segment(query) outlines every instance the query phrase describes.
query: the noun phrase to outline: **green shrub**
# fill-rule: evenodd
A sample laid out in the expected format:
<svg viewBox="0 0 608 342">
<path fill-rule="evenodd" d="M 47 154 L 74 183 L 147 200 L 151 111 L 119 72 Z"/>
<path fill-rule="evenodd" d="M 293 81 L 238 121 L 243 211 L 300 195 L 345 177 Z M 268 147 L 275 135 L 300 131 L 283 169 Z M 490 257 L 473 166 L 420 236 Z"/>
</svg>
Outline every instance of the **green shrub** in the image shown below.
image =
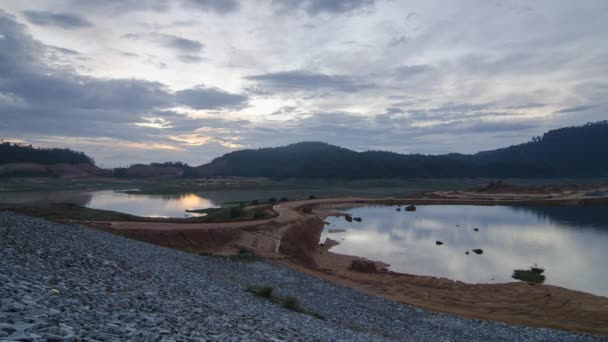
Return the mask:
<svg viewBox="0 0 608 342">
<path fill-rule="evenodd" d="M 261 287 L 258 291 L 258 294 L 263 297 L 267 298 L 271 298 L 273 294 L 273 287 L 269 286 L 263 286 L 265 287 Z"/>
<path fill-rule="evenodd" d="M 279 252 L 282 254 L 289 254 L 290 250 L 289 246 L 287 244 L 283 243 L 282 242 L 279 246 Z"/>
<path fill-rule="evenodd" d="M 299 311 L 299 306 L 300 308 L 299 301 L 294 297 L 288 296 L 284 298 L 283 299 L 283 306 L 288 309 L 290 310 Z"/>
<path fill-rule="evenodd" d="M 241 216 L 242 214 L 242 208 L 238 207 L 233 207 L 231 208 L 230 209 L 230 217 L 233 218 L 237 218 Z"/>
<path fill-rule="evenodd" d="M 528 282 L 535 283 L 543 283 L 545 280 L 545 276 L 541 273 L 544 273 L 544 269 L 536 267 L 533 267 L 529 270 L 514 270 L 512 278 Z"/>
</svg>

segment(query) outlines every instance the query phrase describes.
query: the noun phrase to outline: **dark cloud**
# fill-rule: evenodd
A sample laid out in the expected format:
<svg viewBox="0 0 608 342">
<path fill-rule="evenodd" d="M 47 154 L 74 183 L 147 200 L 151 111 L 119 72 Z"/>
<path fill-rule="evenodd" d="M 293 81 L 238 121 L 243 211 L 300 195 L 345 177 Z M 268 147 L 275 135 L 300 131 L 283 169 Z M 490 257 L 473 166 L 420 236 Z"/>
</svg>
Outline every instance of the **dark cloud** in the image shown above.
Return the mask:
<svg viewBox="0 0 608 342">
<path fill-rule="evenodd" d="M 568 113 L 581 112 L 586 111 L 595 107 L 596 106 L 590 105 L 584 105 L 582 106 L 578 106 L 566 108 L 556 111 L 553 113 L 559 114 L 564 113 Z"/>
<path fill-rule="evenodd" d="M 238 10 L 239 6 L 239 2 L 235 0 L 187 0 L 183 2 L 186 6 L 191 7 L 198 8 L 204 10 L 209 10 L 220 13 L 227 13 L 232 12 Z"/>
<path fill-rule="evenodd" d="M 408 66 L 403 66 L 399 67 L 394 70 L 394 75 L 395 75 L 399 78 L 406 79 L 404 78 L 409 78 L 413 76 L 425 73 L 433 70 L 432 66 L 426 65 L 406 65 Z"/>
<path fill-rule="evenodd" d="M 309 15 L 313 16 L 324 13 L 334 14 L 349 13 L 358 10 L 362 10 L 371 8 L 375 5 L 375 0 L 298 0 L 273 0 L 273 4 L 278 7 L 280 11 L 285 11 L 301 9 L 305 10 Z"/>
<path fill-rule="evenodd" d="M 194 55 L 178 55 L 177 57 L 181 62 L 185 63 L 189 63 L 193 64 L 200 63 L 206 60 L 205 58 L 200 56 Z"/>
<path fill-rule="evenodd" d="M 526 103 L 526 104 L 511 106 L 505 108 L 510 109 L 523 109 L 536 108 L 540 108 L 546 106 L 545 104 L 539 103 L 535 103 L 531 102 L 533 103 Z"/>
<path fill-rule="evenodd" d="M 138 0 L 115 0 L 93 1 L 71 0 L 72 5 L 86 9 L 106 12 L 116 14 L 121 14 L 130 12 L 145 11 L 149 11 L 162 12 L 166 11 L 171 7 L 172 1 L 166 0 L 148 0 L 144 1 Z M 180 0 L 178 3 L 184 7 L 191 10 L 193 9 L 203 11 L 208 11 L 223 14 L 239 10 L 239 2 L 236 0 Z"/>
<path fill-rule="evenodd" d="M 201 85 L 194 88 L 176 92 L 176 98 L 178 103 L 183 104 L 195 109 L 209 109 L 230 108 L 241 107 L 247 103 L 248 98 L 244 95 L 229 93 L 217 88 L 211 88 Z"/>
<path fill-rule="evenodd" d="M 131 33 L 123 35 L 124 38 L 135 40 L 148 40 L 160 44 L 165 47 L 175 50 L 181 53 L 196 53 L 200 52 L 204 49 L 205 45 L 198 41 L 185 38 L 173 35 L 150 32 L 151 33 Z"/>
<path fill-rule="evenodd" d="M 285 71 L 249 76 L 246 78 L 255 82 L 259 90 L 273 92 L 305 91 L 326 90 L 331 90 L 345 92 L 356 92 L 372 86 L 369 84 L 361 83 L 352 77 L 341 75 L 330 75 L 310 72 L 303 70 L 294 70 L 290 71 Z"/>
<path fill-rule="evenodd" d="M 23 14 L 30 23 L 40 26 L 50 26 L 59 27 L 65 29 L 76 29 L 89 27 L 93 25 L 87 20 L 75 14 L 69 13 L 52 12 L 28 10 L 23 12 Z"/>
</svg>

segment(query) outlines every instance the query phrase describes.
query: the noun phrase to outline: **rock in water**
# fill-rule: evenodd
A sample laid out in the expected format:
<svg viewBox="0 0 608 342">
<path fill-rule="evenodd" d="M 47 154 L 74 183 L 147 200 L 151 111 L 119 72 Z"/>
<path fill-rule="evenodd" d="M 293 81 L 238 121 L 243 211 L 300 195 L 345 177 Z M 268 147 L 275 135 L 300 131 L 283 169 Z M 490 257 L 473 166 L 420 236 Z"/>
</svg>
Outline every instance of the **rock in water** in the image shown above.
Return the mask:
<svg viewBox="0 0 608 342">
<path fill-rule="evenodd" d="M 473 249 L 472 251 L 477 254 L 483 254 L 483 250 L 481 249 Z"/>
<path fill-rule="evenodd" d="M 351 216 L 347 215 L 346 214 L 345 219 L 346 221 L 351 222 L 353 221 L 351 220 L 353 220 Z"/>
<path fill-rule="evenodd" d="M 401 211 L 401 208 L 399 207 L 395 209 L 397 210 L 395 211 Z"/>
<path fill-rule="evenodd" d="M 350 270 L 360 272 L 374 272 L 376 271 L 376 267 L 374 263 L 374 262 L 368 260 L 362 259 L 354 259 L 349 267 Z"/>
<path fill-rule="evenodd" d="M 443 245 L 444 243 L 440 241 L 436 241 L 436 245 Z"/>
<path fill-rule="evenodd" d="M 468 255 L 469 255 L 469 251 L 466 251 L 465 254 Z"/>
<path fill-rule="evenodd" d="M 362 220 L 363 219 L 359 217 L 355 217 L 355 218 L 352 219 L 356 221 L 358 222 L 361 222 Z"/>
<path fill-rule="evenodd" d="M 480 230 L 477 228 L 472 229 L 477 232 Z"/>
<path fill-rule="evenodd" d="M 416 211 L 416 207 L 413 205 L 409 205 L 404 209 L 407 211 Z"/>
</svg>

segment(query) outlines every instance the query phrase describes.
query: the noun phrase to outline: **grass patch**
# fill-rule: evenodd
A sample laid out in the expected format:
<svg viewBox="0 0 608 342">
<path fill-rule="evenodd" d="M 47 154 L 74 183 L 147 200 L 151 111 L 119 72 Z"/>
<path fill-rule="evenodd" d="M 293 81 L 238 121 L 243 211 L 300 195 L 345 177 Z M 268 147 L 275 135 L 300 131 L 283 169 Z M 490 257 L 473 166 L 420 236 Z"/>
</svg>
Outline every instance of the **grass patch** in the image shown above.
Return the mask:
<svg viewBox="0 0 608 342">
<path fill-rule="evenodd" d="M 268 208 L 258 208 L 246 210 L 242 205 L 233 205 L 233 206 L 218 208 L 212 208 L 192 210 L 187 210 L 188 212 L 195 213 L 203 213 L 207 215 L 195 218 L 197 222 L 221 222 L 238 221 L 256 219 L 264 219 L 274 217 L 275 213 Z"/>
<path fill-rule="evenodd" d="M 287 309 L 294 311 L 312 316 L 319 319 L 324 320 L 325 318 L 317 312 L 303 308 L 300 304 L 299 300 L 292 296 L 288 296 L 282 297 L 274 294 L 274 288 L 270 286 L 247 286 L 245 290 L 257 296 L 270 300 L 272 302 L 280 305 Z"/>
<path fill-rule="evenodd" d="M 184 218 L 170 218 L 144 217 L 108 210 L 94 209 L 68 203 L 49 203 L 51 204 L 36 206 L 26 206 L 0 205 L 0 210 L 4 210 L 41 218 L 49 220 L 67 220 L 90 221 L 122 221 L 145 222 L 189 223 L 224 222 L 253 220 L 254 219 L 265 219 L 275 217 L 276 213 L 268 208 L 257 208 L 253 210 L 247 210 L 241 207 L 212 208 L 188 211 L 196 213 L 205 213 L 205 216 Z"/>
<path fill-rule="evenodd" d="M 113 211 L 88 208 L 68 203 L 53 203 L 45 206 L 17 207 L 2 207 L 0 209 L 14 212 L 30 216 L 40 217 L 49 220 L 59 220 L 64 219 L 90 221 L 137 221 L 143 219 L 137 216 Z"/>
<path fill-rule="evenodd" d="M 544 269 L 536 267 L 532 267 L 528 270 L 514 270 L 512 278 L 523 281 L 542 284 L 545 280 L 545 276 L 543 275 Z"/>
<path fill-rule="evenodd" d="M 260 258 L 253 253 L 252 252 L 245 249 L 240 249 L 237 254 L 226 257 L 231 260 L 238 261 L 258 261 L 259 259 Z"/>
<path fill-rule="evenodd" d="M 213 256 L 213 254 L 209 251 L 208 250 L 192 248 L 191 247 L 189 248 L 180 249 L 184 252 L 201 256 Z"/>
<path fill-rule="evenodd" d="M 287 244 L 283 243 L 282 242 L 279 246 L 279 252 L 282 254 L 288 255 L 289 254 L 291 250 Z"/>
<path fill-rule="evenodd" d="M 296 311 L 300 310 L 300 304 L 296 297 L 288 296 L 286 297 L 284 297 L 282 303 L 283 307 L 284 307 L 290 310 Z"/>
<path fill-rule="evenodd" d="M 189 247 L 180 249 L 181 251 L 192 254 L 201 256 L 219 258 L 232 261 L 251 262 L 260 260 L 258 256 L 251 252 L 245 249 L 240 249 L 236 254 L 227 256 L 221 255 L 215 255 L 210 251 L 202 249 Z"/>
</svg>

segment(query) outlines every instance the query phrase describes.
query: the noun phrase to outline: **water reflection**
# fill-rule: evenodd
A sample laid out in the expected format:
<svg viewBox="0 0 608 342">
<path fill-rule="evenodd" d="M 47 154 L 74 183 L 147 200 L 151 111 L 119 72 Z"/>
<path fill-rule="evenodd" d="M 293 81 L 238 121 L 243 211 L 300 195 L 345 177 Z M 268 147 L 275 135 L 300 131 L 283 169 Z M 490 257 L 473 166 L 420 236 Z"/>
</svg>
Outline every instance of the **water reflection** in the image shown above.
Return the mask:
<svg viewBox="0 0 608 342">
<path fill-rule="evenodd" d="M 217 206 L 210 200 L 202 197 L 196 194 L 164 195 L 154 195 L 130 194 L 122 192 L 110 191 L 96 191 L 91 193 L 92 195 L 89 202 L 84 205 L 91 208 L 118 211 L 139 216 L 154 217 L 173 217 L 196 216 L 199 214 L 193 213 L 185 213 L 186 210 L 210 208 Z"/>
<path fill-rule="evenodd" d="M 444 277 L 472 283 L 490 283 L 515 281 L 510 277 L 514 269 L 527 268 L 536 264 L 546 269 L 547 283 L 602 295 L 608 295 L 608 274 L 602 272 L 607 254 L 605 247 L 608 243 L 608 211 L 606 207 L 572 207 L 524 208 L 497 206 L 419 206 L 417 212 L 397 212 L 394 207 L 361 207 L 347 210 L 354 216 L 363 217 L 363 223 L 354 222 L 350 223 L 341 218 L 331 216 L 328 220 L 332 229 L 347 229 L 342 233 L 323 233 L 322 239 L 329 237 L 341 242 L 331 250 L 339 253 L 357 255 L 391 264 L 390 269 L 406 273 Z M 485 252 L 481 255 L 464 254 L 474 248 L 481 248 Z M 445 244 L 437 247 L 434 241 L 441 241 Z"/>
<path fill-rule="evenodd" d="M 201 209 L 217 207 L 216 203 L 210 199 L 194 193 L 171 195 L 130 194 L 123 191 L 108 191 L 95 191 L 89 192 L 73 191 L 27 192 L 0 193 L 0 204 L 19 205 L 47 205 L 51 203 L 69 203 L 92 208 L 116 211 L 139 216 L 152 217 L 171 217 L 200 216 L 200 214 L 184 212 L 189 209 Z"/>
</svg>

